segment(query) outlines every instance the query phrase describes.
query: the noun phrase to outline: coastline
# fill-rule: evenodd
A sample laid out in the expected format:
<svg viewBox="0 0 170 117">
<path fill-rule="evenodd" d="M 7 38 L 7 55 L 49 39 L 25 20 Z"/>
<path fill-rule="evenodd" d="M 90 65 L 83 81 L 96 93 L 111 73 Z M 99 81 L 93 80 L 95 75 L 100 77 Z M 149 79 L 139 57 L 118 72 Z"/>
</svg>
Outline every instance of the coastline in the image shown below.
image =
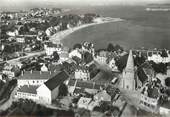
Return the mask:
<svg viewBox="0 0 170 117">
<path fill-rule="evenodd" d="M 100 24 L 109 23 L 113 22 L 124 21 L 123 19 L 117 18 L 106 17 L 102 17 L 102 19 L 101 17 L 99 22 L 97 22 L 85 24 L 78 26 L 65 30 L 61 31 L 56 33 L 50 37 L 50 41 L 54 43 L 60 43 L 61 41 L 62 40 L 67 36 L 81 29 L 92 26 Z"/>
</svg>

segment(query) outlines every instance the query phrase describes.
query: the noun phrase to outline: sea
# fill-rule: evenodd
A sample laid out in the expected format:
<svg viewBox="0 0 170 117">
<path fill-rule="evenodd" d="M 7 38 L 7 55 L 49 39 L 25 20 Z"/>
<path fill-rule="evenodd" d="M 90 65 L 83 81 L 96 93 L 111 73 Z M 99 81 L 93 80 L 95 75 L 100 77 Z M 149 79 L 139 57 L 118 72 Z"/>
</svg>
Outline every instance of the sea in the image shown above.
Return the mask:
<svg viewBox="0 0 170 117">
<path fill-rule="evenodd" d="M 66 14 L 74 14 L 95 13 L 102 15 L 100 16 L 108 17 L 121 18 L 125 20 L 120 22 L 115 22 L 97 25 L 84 28 L 77 31 L 64 38 L 62 41 L 64 45 L 69 47 L 72 48 L 74 44 L 78 43 L 82 43 L 84 41 L 88 41 L 94 43 L 96 49 L 106 48 L 108 44 L 108 43 L 117 44 L 121 45 L 124 49 L 145 48 L 150 49 L 157 48 L 166 49 L 170 49 L 170 12 L 160 11 L 148 11 L 144 10 L 149 6 L 143 6 L 118 5 L 109 5 L 105 6 L 94 6 L 78 7 L 80 6 L 72 7 L 66 7 L 70 9 L 70 11 L 65 13 Z M 52 6 L 47 6 L 47 8 L 50 7 L 58 7 L 54 5 Z"/>
<path fill-rule="evenodd" d="M 129 6 L 123 5 L 125 6 L 91 6 L 83 8 L 76 8 L 71 10 L 70 13 L 78 14 L 91 13 L 96 13 L 102 15 L 100 16 L 109 17 L 116 17 L 124 19 L 126 21 L 108 23 L 104 24 L 97 25 L 81 29 L 71 34 L 65 38 L 62 41 L 64 45 L 69 47 L 71 48 L 74 44 L 78 43 L 82 43 L 84 41 L 88 41 L 94 43 L 96 49 L 106 48 L 108 44 L 108 43 L 117 44 L 121 45 L 125 49 L 136 49 L 143 48 L 152 49 L 156 48 L 161 49 L 165 48 L 166 49 L 170 49 L 170 12 L 158 11 L 146 11 L 147 6 Z"/>
</svg>

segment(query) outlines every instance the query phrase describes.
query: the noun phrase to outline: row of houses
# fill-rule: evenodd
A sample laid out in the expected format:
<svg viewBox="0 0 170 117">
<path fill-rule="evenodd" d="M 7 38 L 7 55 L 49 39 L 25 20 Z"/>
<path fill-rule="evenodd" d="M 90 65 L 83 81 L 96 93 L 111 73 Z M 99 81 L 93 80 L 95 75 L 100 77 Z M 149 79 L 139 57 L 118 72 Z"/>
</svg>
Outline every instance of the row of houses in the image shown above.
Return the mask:
<svg viewBox="0 0 170 117">
<path fill-rule="evenodd" d="M 152 52 L 151 54 L 151 51 L 148 55 L 148 60 L 150 61 L 154 61 L 156 63 L 169 63 L 170 61 L 170 51 L 166 50 L 164 53 L 164 56 L 162 56 L 160 52 Z"/>
</svg>

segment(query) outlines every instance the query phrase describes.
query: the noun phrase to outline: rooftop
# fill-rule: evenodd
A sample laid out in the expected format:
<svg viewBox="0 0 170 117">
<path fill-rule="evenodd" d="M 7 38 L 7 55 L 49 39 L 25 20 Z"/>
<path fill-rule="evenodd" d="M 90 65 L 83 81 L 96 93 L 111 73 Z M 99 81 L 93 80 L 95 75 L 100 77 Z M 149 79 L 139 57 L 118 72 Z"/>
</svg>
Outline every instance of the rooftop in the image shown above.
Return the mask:
<svg viewBox="0 0 170 117">
<path fill-rule="evenodd" d="M 77 84 L 75 79 L 70 79 L 68 83 L 68 86 L 72 86 L 76 85 L 76 87 L 82 88 L 86 89 L 84 88 L 91 89 L 95 89 L 99 90 L 100 88 L 104 86 L 104 84 L 96 83 L 91 81 L 87 81 L 77 80 Z M 76 84 L 75 85 L 75 83 L 76 83 Z"/>
<path fill-rule="evenodd" d="M 85 104 L 85 105 L 89 104 L 92 99 L 90 98 L 81 97 L 78 102 L 78 104 Z"/>
<path fill-rule="evenodd" d="M 41 79 L 49 79 L 53 77 L 59 73 L 60 71 L 53 72 L 49 72 L 35 71 L 24 71 L 26 72 L 22 72 L 24 73 L 17 78 L 20 80 L 25 80 L 38 79 L 36 80 Z"/>
<path fill-rule="evenodd" d="M 44 83 L 50 90 L 52 90 L 59 86 L 59 85 L 69 78 L 69 76 L 65 71 L 61 71 L 61 72 L 54 76 L 50 79 Z"/>
<path fill-rule="evenodd" d="M 21 87 L 16 91 L 18 92 L 29 93 L 33 94 L 37 94 L 36 90 L 38 87 L 39 86 L 26 85 L 25 85 Z"/>
<path fill-rule="evenodd" d="M 166 102 L 165 102 L 160 106 L 168 109 L 170 109 L 170 101 Z"/>
</svg>

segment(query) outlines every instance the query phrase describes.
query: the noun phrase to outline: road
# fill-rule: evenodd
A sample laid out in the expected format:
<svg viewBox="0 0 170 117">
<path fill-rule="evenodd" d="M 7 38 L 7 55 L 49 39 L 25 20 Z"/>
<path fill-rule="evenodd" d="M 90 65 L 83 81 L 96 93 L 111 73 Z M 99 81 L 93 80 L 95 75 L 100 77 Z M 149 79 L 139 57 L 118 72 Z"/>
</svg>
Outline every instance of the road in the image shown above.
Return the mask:
<svg viewBox="0 0 170 117">
<path fill-rule="evenodd" d="M 45 54 L 45 51 L 40 51 L 38 52 L 26 53 L 26 56 L 19 57 L 14 59 L 8 60 L 6 62 L 13 65 L 16 65 L 20 59 L 27 58 L 40 55 Z"/>
</svg>

